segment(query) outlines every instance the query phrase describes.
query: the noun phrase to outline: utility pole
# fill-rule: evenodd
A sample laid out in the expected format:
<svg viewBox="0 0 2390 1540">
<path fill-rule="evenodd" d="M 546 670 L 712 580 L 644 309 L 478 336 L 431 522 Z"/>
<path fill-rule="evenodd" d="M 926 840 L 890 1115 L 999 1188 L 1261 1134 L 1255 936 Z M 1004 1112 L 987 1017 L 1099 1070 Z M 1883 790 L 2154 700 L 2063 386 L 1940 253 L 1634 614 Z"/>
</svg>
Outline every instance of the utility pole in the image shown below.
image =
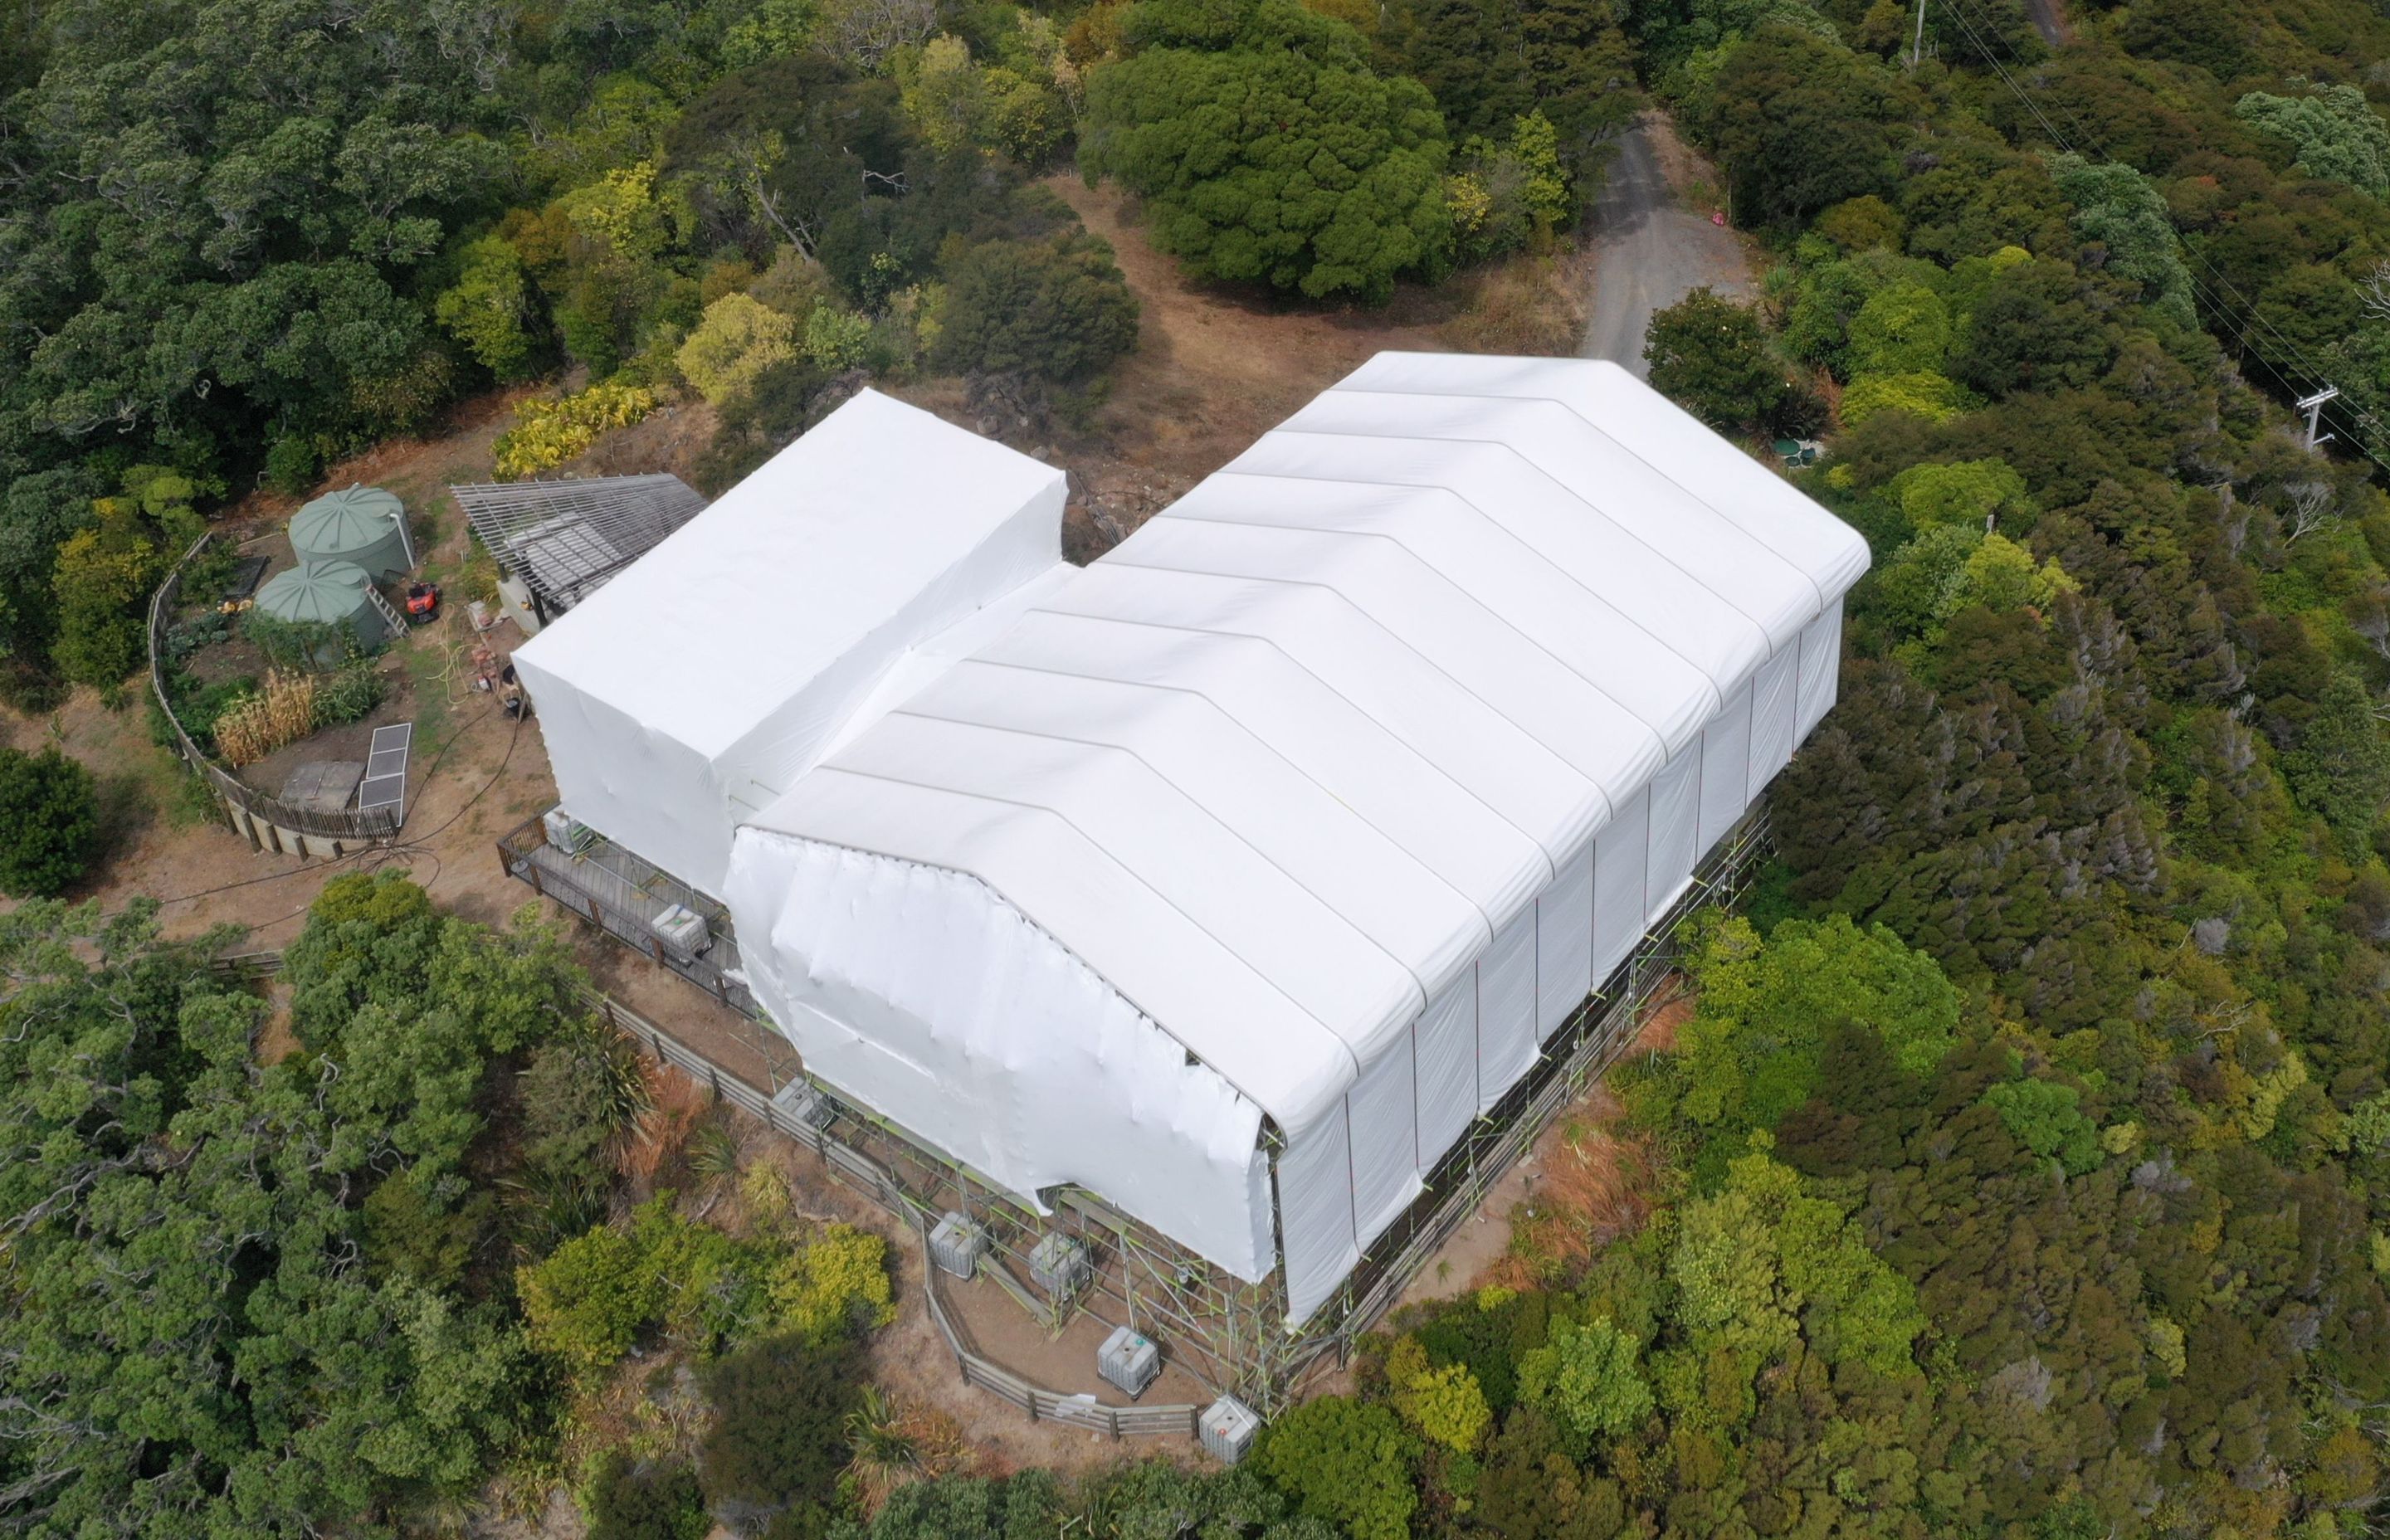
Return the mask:
<svg viewBox="0 0 2390 1540">
<path fill-rule="evenodd" d="M 2336 386 L 2327 385 L 2321 390 L 2296 402 L 2297 409 L 2306 413 L 2305 446 L 2311 452 L 2335 436 L 2327 432 L 2319 436 L 2319 417 L 2322 406 L 2342 393 Z"/>
<path fill-rule="evenodd" d="M 1909 68 L 1913 71 L 1919 65 L 1921 56 L 1922 32 L 1925 15 L 1925 0 L 1918 0 L 1916 24 Z"/>
</svg>

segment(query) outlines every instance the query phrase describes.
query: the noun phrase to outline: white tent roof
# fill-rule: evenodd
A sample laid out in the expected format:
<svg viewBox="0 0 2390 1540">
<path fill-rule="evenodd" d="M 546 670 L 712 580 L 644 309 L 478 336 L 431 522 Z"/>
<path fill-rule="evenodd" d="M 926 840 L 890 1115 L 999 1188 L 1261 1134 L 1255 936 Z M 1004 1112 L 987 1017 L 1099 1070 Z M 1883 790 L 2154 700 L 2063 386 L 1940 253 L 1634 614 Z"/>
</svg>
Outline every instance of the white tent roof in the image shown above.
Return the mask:
<svg viewBox="0 0 2390 1540">
<path fill-rule="evenodd" d="M 1060 470 L 867 389 L 546 628 L 512 655 L 535 701 L 566 810 L 615 841 L 706 891 L 717 892 L 737 821 L 769 803 L 819 757 L 886 674 L 942 633 L 1056 569 L 1064 480 Z"/>
<path fill-rule="evenodd" d="M 1295 1136 L 1335 1112 L 1357 1078 L 1560 870 L 1733 699 L 1748 720 L 1751 679 L 1835 603 L 1867 561 L 1859 536 L 1613 365 L 1387 353 L 1330 391 L 1098 563 L 1031 603 L 1020 622 L 857 735 L 749 824 L 756 830 L 973 874 Z"/>
</svg>

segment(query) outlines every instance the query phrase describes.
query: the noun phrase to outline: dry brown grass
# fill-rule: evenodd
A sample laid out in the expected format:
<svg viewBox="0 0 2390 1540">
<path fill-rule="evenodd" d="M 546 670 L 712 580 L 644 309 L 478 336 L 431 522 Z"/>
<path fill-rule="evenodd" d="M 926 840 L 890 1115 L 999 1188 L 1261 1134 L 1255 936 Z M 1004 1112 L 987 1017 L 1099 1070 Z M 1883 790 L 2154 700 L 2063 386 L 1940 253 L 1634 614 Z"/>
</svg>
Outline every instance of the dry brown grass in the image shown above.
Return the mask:
<svg viewBox="0 0 2390 1540">
<path fill-rule="evenodd" d="M 248 698 L 220 714 L 214 728 L 219 752 L 236 767 L 254 763 L 312 732 L 315 710 L 315 677 L 304 673 L 290 674 L 269 669 L 261 693 Z"/>
<path fill-rule="evenodd" d="M 1573 357 L 1582 340 L 1586 320 L 1586 275 L 1582 260 L 1574 253 L 1522 255 L 1490 266 L 1471 280 L 1473 290 L 1465 308 L 1440 328 L 1443 340 L 1464 352 Z"/>
<path fill-rule="evenodd" d="M 1619 1110 L 1614 1097 L 1603 1087 L 1585 1105 L 1583 1114 L 1569 1118 L 1541 1144 L 1542 1165 L 1530 1195 L 1511 1214 L 1512 1243 L 1507 1252 L 1489 1265 L 1480 1282 L 1524 1290 L 1578 1274 L 1600 1248 L 1640 1230 L 1651 1212 L 1656 1161 L 1648 1136 L 1618 1136 L 1610 1125 Z"/>
<path fill-rule="evenodd" d="M 711 1110 L 713 1100 L 709 1091 L 677 1070 L 653 1060 L 640 1060 L 649 1086 L 648 1105 L 623 1148 L 619 1162 L 623 1175 L 635 1181 L 652 1184 L 678 1163 L 687 1140 Z"/>
</svg>

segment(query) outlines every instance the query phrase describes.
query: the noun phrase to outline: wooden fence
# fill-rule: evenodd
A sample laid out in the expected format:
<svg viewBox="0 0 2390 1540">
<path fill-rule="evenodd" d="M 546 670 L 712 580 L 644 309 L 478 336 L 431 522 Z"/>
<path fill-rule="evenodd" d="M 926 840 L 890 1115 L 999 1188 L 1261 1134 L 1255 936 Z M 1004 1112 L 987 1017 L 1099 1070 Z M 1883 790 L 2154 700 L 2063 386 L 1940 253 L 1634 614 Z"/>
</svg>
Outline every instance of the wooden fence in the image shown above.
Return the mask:
<svg viewBox="0 0 2390 1540">
<path fill-rule="evenodd" d="M 1086 1394 L 1065 1394 L 1042 1388 L 977 1354 L 961 1324 L 950 1315 L 940 1293 L 939 1272 L 928 1251 L 928 1230 L 933 1220 L 892 1173 L 873 1160 L 780 1106 L 775 1098 L 611 998 L 593 990 L 585 993 L 586 1002 L 619 1032 L 656 1058 L 709 1087 L 714 1096 L 752 1115 L 775 1132 L 818 1154 L 835 1176 L 886 1208 L 911 1228 L 921 1257 L 923 1294 L 932 1318 L 957 1363 L 962 1380 L 1015 1405 L 1035 1420 L 1056 1421 L 1118 1438 L 1150 1436 L 1197 1437 L 1201 1409 L 1189 1404 L 1111 1407 Z"/>
<path fill-rule="evenodd" d="M 868 1157 L 782 1108 L 767 1094 L 599 991 L 584 989 L 582 1000 L 623 1036 L 657 1059 L 707 1086 L 715 1097 L 759 1119 L 766 1127 L 816 1153 L 838 1178 L 883 1206 L 911 1228 L 921 1256 L 923 1294 L 932 1318 L 957 1362 L 962 1380 L 1008 1401 L 1035 1420 L 1057 1421 L 1118 1438 L 1148 1436 L 1198 1437 L 1200 1409 L 1189 1404 L 1119 1407 L 1103 1405 L 1087 1394 L 1065 1394 L 1042 1388 L 977 1354 L 940 1297 L 939 1272 L 928 1251 L 930 1218 L 892 1174 Z M 279 974 L 284 961 L 281 951 L 263 951 L 220 956 L 210 965 L 224 977 L 249 982 Z"/>
<path fill-rule="evenodd" d="M 398 814 L 384 808 L 328 814 L 295 806 L 246 785 L 219 765 L 198 747 L 176 718 L 167 688 L 165 671 L 166 635 L 178 604 L 186 568 L 214 538 L 204 533 L 184 554 L 151 597 L 148 620 L 148 661 L 153 694 L 171 728 L 177 752 L 215 795 L 234 830 L 249 839 L 254 848 L 304 855 L 342 856 L 350 847 L 393 840 L 401 825 Z"/>
</svg>

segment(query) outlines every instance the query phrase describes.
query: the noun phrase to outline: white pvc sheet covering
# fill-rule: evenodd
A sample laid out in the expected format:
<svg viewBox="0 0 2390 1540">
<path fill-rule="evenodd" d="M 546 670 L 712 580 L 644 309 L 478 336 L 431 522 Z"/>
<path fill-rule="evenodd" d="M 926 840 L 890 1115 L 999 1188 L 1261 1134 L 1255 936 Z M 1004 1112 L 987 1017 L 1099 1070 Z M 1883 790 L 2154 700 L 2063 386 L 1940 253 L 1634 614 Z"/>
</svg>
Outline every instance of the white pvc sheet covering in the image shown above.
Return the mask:
<svg viewBox="0 0 2390 1540">
<path fill-rule="evenodd" d="M 576 818 L 705 892 L 720 895 L 736 824 L 768 805 L 819 757 L 879 680 L 910 650 L 1058 565 L 1064 479 L 1060 471 L 874 391 L 864 391 L 512 655 L 535 703 L 563 804 Z"/>
<path fill-rule="evenodd" d="M 1698 859 L 1702 755 L 1698 749 L 1690 749 L 1672 759 L 1650 786 L 1650 827 L 1645 879 L 1645 913 L 1648 920 L 1665 911 L 1684 887 Z"/>
<path fill-rule="evenodd" d="M 1074 1180 L 1249 1280 L 1283 1264 L 1295 1321 L 1322 1303 L 1469 1126 L 1536 1064 L 1542 1041 L 1618 966 L 1831 700 L 1841 596 L 1865 565 L 1865 544 L 1823 510 L 1610 365 L 1382 354 L 1085 571 L 1057 584 L 1022 583 L 961 643 L 932 638 L 829 738 L 827 755 L 739 831 L 727 892 L 757 995 L 825 1079 L 1024 1195 Z M 1254 1139 L 1266 1117 L 1281 1136 L 1272 1190 Z"/>
<path fill-rule="evenodd" d="M 1748 758 L 1750 789 L 1754 795 L 1788 764 L 1795 743 L 1797 684 L 1802 649 L 1809 645 L 1806 629 L 1798 644 L 1780 649 L 1762 667 L 1754 679 Z"/>
<path fill-rule="evenodd" d="M 1477 970 L 1472 969 L 1433 999 L 1416 1026 L 1414 1035 L 1414 1074 L 1417 1109 L 1418 1169 L 1423 1175 L 1466 1130 L 1476 1112 L 1477 1034 Z"/>
<path fill-rule="evenodd" d="M 1350 1143 L 1342 1106 L 1279 1153 L 1276 1165 L 1278 1208 L 1291 1323 L 1304 1320 L 1329 1298 L 1359 1259 L 1358 1231 L 1355 1219 Z"/>
<path fill-rule="evenodd" d="M 1644 900 L 1650 829 L 1650 791 L 1648 788 L 1638 793 L 1597 836 L 1594 866 L 1594 942 L 1592 977 L 1597 987 L 1606 983 L 1613 970 L 1625 960 L 1646 930 L 1650 912 Z"/>
<path fill-rule="evenodd" d="M 1826 611 L 1805 628 L 1801 641 L 1795 741 L 1807 738 L 1834 704 L 1837 695 L 1841 648 L 1842 597 L 1838 594 Z"/>
<path fill-rule="evenodd" d="M 751 989 L 802 1049 L 806 1069 L 1017 1193 L 1030 1197 L 1065 1182 L 1081 1185 L 1248 1278 L 1265 1276 L 1273 1264 L 1267 1163 L 1260 1148 L 1261 1110 L 1188 1054 L 1079 958 L 991 895 L 977 877 L 752 828 L 742 832 L 729 883 Z M 1053 1031 L 1022 1031 L 1026 1022 L 1053 1022 Z"/>
<path fill-rule="evenodd" d="M 1741 815 L 1750 802 L 1753 694 L 1753 682 L 1747 682 L 1724 702 L 1717 716 L 1704 728 L 1696 848 L 1705 853 Z"/>
<path fill-rule="evenodd" d="M 1422 1187 L 1415 1134 L 1416 1081 L 1412 1046 L 1405 1042 L 1365 1070 L 1347 1097 L 1355 1213 L 1358 1236 L 1374 1236 L 1403 1211 Z"/>
<path fill-rule="evenodd" d="M 1577 853 L 1561 864 L 1551 884 L 1537 901 L 1537 1039 L 1548 1039 L 1592 990 L 1591 953 L 1595 848 L 1590 840 Z"/>
<path fill-rule="evenodd" d="M 1533 1064 L 1536 1056 L 1536 910 L 1532 906 L 1523 910 L 1497 936 L 1477 965 L 1478 1006 L 1477 1111 L 1489 1110 Z"/>
</svg>

